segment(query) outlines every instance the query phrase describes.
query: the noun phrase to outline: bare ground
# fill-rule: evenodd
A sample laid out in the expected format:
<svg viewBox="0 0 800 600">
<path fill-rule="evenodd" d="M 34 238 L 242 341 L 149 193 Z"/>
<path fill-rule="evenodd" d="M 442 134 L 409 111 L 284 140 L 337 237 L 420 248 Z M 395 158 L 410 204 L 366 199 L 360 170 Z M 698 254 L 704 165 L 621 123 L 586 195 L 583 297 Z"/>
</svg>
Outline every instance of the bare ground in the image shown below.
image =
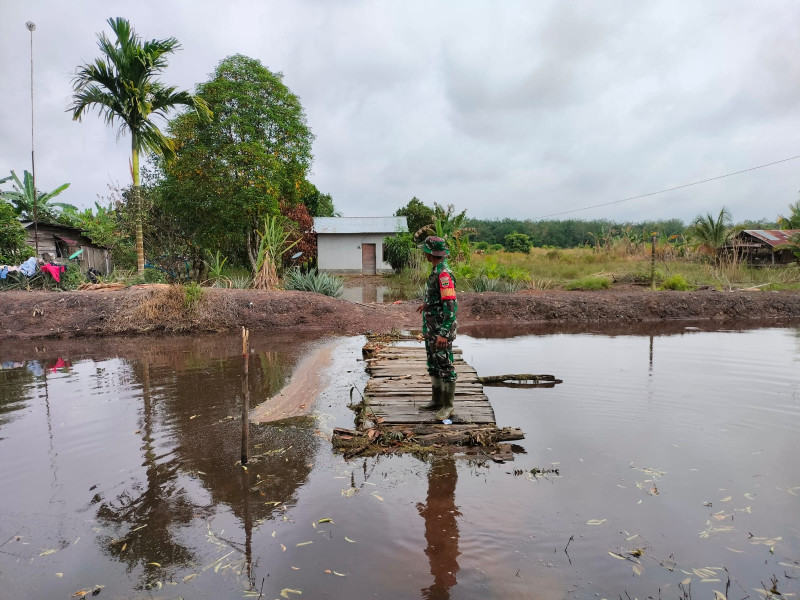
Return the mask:
<svg viewBox="0 0 800 600">
<path fill-rule="evenodd" d="M 310 332 L 351 335 L 368 331 L 387 332 L 393 328 L 412 329 L 420 327 L 420 319 L 415 310 L 419 303 L 414 301 L 391 304 L 357 304 L 307 292 L 207 289 L 196 306 L 185 306 L 183 289 L 169 286 L 141 286 L 117 291 L 75 291 L 71 292 L 13 291 L 0 293 L 0 339 L 64 338 L 175 333 L 233 332 L 244 326 L 256 332 Z M 595 292 L 572 292 L 556 291 L 507 294 L 491 293 L 459 295 L 459 331 L 493 331 L 502 326 L 516 330 L 558 325 L 562 327 L 705 321 L 719 323 L 727 321 L 756 326 L 800 318 L 800 292 L 721 292 L 712 290 L 693 292 L 653 292 L 640 289 Z"/>
</svg>

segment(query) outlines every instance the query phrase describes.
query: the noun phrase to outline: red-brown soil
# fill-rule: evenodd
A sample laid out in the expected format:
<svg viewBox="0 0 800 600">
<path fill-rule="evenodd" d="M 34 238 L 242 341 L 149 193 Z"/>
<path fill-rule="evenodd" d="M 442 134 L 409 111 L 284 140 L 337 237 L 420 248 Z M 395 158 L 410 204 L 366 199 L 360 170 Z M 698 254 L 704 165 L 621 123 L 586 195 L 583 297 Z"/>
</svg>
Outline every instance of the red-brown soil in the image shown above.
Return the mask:
<svg viewBox="0 0 800 600">
<path fill-rule="evenodd" d="M 395 304 L 357 304 L 307 292 L 207 289 L 199 303 L 190 309 L 184 306 L 182 288 L 141 286 L 117 291 L 75 291 L 71 292 L 17 291 L 0 293 L 0 339 L 134 335 L 153 333 L 194 333 L 234 331 L 243 326 L 257 332 L 354 334 L 418 328 L 421 320 L 415 310 L 419 302 L 412 301 Z M 758 326 L 800 318 L 800 292 L 722 292 L 718 291 L 670 292 L 630 289 L 622 291 L 584 292 L 547 291 L 510 294 L 488 293 L 459 295 L 458 330 L 491 332 L 503 326 L 519 330 L 543 325 L 565 327 L 594 325 L 708 321 L 718 322 L 727 321 Z"/>
</svg>

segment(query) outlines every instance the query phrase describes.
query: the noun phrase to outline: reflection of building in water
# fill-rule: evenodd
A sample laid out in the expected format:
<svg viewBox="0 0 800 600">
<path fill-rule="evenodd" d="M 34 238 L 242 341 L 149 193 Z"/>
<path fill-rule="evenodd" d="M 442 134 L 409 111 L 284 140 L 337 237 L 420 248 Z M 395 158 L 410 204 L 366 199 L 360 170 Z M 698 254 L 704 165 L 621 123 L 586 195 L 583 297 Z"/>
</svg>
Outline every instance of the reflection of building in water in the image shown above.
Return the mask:
<svg viewBox="0 0 800 600">
<path fill-rule="evenodd" d="M 457 471 L 454 457 L 448 456 L 435 457 L 428 474 L 428 492 L 425 504 L 418 504 L 418 510 L 425 522 L 425 536 L 427 544 L 425 551 L 429 561 L 431 574 L 434 580 L 432 585 L 421 590 L 422 597 L 428 600 L 446 600 L 450 598 L 449 590 L 457 583 L 456 574 L 459 569 L 457 559 L 460 554 L 458 547 L 459 535 L 457 519 L 461 515 L 455 503 L 455 492 L 457 481 Z"/>
</svg>

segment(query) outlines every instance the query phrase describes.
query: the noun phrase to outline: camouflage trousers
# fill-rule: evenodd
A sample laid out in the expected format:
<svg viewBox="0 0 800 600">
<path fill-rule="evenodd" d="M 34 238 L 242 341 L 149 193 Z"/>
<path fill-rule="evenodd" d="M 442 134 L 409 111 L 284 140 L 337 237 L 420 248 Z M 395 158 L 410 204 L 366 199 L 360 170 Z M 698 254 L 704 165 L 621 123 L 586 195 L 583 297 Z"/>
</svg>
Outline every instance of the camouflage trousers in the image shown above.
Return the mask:
<svg viewBox="0 0 800 600">
<path fill-rule="evenodd" d="M 436 350 L 436 335 L 425 335 L 425 344 L 428 372 L 430 375 L 439 377 L 443 382 L 453 382 L 458 378 L 453 365 L 452 340 L 448 340 L 446 349 Z"/>
</svg>

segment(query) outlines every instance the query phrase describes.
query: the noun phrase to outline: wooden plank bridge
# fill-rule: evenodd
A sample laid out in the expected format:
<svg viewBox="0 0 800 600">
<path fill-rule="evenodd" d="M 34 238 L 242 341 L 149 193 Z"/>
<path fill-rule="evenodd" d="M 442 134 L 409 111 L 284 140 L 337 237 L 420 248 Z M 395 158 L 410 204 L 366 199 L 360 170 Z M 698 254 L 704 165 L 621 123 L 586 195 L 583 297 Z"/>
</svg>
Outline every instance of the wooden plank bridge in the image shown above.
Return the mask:
<svg viewBox="0 0 800 600">
<path fill-rule="evenodd" d="M 351 407 L 356 411 L 356 429 L 333 428 L 332 444 L 348 456 L 354 456 L 365 453 L 432 451 L 484 456 L 500 462 L 513 459 L 510 445 L 497 442 L 522 439 L 524 435 L 519 428 L 498 428 L 495 422 L 495 414 L 475 369 L 464 361 L 461 350 L 454 349 L 454 364 L 458 377 L 455 391 L 453 424 L 445 424 L 435 419 L 435 411 L 423 411 L 420 407 L 431 400 L 431 381 L 427 372 L 425 351 L 422 345 L 393 345 L 371 342 L 364 346 L 363 353 L 370 378 L 365 388 L 362 402 Z"/>
<path fill-rule="evenodd" d="M 370 379 L 365 388 L 365 394 L 369 399 L 369 404 L 376 417 L 381 418 L 389 425 L 435 423 L 435 411 L 423 411 L 419 408 L 431 400 L 431 381 L 427 371 L 425 349 L 421 346 L 384 346 L 376 349 L 374 356 L 366 359 Z M 454 365 L 457 375 L 454 403 L 454 422 L 495 425 L 494 411 L 479 381 L 475 368 L 465 362 L 460 349 L 454 349 Z"/>
</svg>

